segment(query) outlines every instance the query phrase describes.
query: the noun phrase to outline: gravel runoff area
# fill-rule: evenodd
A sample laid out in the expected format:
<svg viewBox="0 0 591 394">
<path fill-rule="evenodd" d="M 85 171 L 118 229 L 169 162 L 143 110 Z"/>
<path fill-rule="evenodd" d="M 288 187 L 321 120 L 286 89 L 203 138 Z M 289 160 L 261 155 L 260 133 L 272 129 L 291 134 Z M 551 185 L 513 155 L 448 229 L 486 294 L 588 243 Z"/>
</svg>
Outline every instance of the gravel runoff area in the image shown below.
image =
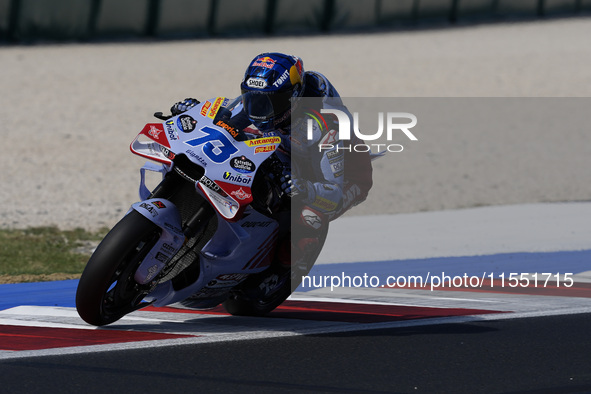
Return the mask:
<svg viewBox="0 0 591 394">
<path fill-rule="evenodd" d="M 587 97 L 591 95 L 591 18 L 571 18 L 511 24 L 506 23 L 410 31 L 330 36 L 199 40 L 159 42 L 10 46 L 0 47 L 0 113 L 4 153 L 0 157 L 0 229 L 47 225 L 93 229 L 113 225 L 137 199 L 138 169 L 145 161 L 130 154 L 128 145 L 155 111 L 167 111 L 174 102 L 189 97 L 237 96 L 245 67 L 253 56 L 263 51 L 279 51 L 301 55 L 307 69 L 323 72 L 346 97 Z M 559 126 L 519 139 L 513 133 L 463 129 L 453 135 L 421 136 L 412 150 L 387 156 L 376 163 L 374 174 L 375 186 L 366 202 L 351 211 L 350 215 L 427 211 L 488 205 L 591 200 L 591 139 L 588 124 L 563 135 Z M 535 140 L 535 150 L 525 149 Z"/>
</svg>

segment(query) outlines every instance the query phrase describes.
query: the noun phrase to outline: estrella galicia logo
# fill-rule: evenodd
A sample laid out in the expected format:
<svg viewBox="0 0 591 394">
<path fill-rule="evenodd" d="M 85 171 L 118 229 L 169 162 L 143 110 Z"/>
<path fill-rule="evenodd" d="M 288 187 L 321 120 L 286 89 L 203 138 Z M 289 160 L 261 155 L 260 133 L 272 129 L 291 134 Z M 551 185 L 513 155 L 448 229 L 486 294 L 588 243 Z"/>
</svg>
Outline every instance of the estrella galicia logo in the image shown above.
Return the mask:
<svg viewBox="0 0 591 394">
<path fill-rule="evenodd" d="M 179 129 L 186 133 L 192 132 L 195 128 L 197 124 L 197 122 L 195 119 L 188 115 L 182 115 L 177 118 L 177 124 Z"/>
<path fill-rule="evenodd" d="M 256 168 L 255 164 L 250 160 L 244 156 L 240 156 L 242 157 L 237 157 L 233 158 L 230 162 L 230 166 L 238 172 L 243 173 L 252 173 Z"/>
</svg>

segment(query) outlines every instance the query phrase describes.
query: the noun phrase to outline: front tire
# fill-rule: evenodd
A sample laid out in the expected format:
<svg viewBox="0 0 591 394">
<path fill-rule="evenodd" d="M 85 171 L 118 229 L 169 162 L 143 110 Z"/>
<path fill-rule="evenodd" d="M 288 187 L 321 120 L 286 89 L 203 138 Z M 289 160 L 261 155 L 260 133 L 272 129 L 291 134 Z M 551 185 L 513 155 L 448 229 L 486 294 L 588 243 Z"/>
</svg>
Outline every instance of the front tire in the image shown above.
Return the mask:
<svg viewBox="0 0 591 394">
<path fill-rule="evenodd" d="M 147 254 L 159 239 L 162 231 L 159 227 L 136 211 L 132 210 L 111 230 L 99 245 L 91 257 L 79 281 L 76 296 L 76 306 L 78 313 L 83 320 L 90 324 L 98 326 L 106 325 L 118 320 L 125 315 L 142 307 L 142 299 L 147 293 L 146 287 L 138 284 L 134 279 L 135 272 Z"/>
</svg>

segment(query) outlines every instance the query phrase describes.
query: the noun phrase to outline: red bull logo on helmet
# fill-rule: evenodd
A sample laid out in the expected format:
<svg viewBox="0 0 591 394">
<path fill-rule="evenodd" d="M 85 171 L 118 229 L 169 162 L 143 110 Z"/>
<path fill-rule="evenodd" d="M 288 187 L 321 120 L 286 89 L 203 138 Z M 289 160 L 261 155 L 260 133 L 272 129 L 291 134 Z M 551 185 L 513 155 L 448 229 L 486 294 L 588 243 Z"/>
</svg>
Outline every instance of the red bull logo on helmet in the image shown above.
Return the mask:
<svg viewBox="0 0 591 394">
<path fill-rule="evenodd" d="M 303 72 L 303 65 L 301 59 L 298 59 L 295 65 L 290 68 L 290 80 L 292 85 L 295 85 L 296 83 L 300 83 L 302 82 Z"/>
<path fill-rule="evenodd" d="M 264 56 L 266 57 L 260 57 L 255 60 L 252 64 L 252 66 L 257 67 L 264 67 L 270 69 L 274 67 L 275 61 L 275 60 L 270 57 Z"/>
<path fill-rule="evenodd" d="M 301 59 L 298 58 L 295 65 L 297 72 L 300 75 L 300 77 L 303 71 L 303 65 Z"/>
</svg>

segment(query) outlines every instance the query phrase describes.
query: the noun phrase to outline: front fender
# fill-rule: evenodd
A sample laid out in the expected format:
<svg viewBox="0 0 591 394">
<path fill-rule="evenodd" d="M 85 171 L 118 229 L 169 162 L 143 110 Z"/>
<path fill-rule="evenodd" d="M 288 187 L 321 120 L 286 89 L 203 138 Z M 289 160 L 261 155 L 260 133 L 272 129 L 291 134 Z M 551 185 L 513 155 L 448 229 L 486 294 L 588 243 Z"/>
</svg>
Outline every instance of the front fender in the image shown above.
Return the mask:
<svg viewBox="0 0 591 394">
<path fill-rule="evenodd" d="M 154 198 L 138 202 L 133 204 L 131 208 L 142 215 L 162 229 L 162 233 L 158 241 L 144 259 L 135 274 L 134 279 L 141 284 L 146 284 L 156 276 L 166 264 L 180 249 L 185 241 L 185 236 L 182 230 L 181 218 L 177 208 L 173 203 L 165 199 L 159 198 Z"/>
</svg>

